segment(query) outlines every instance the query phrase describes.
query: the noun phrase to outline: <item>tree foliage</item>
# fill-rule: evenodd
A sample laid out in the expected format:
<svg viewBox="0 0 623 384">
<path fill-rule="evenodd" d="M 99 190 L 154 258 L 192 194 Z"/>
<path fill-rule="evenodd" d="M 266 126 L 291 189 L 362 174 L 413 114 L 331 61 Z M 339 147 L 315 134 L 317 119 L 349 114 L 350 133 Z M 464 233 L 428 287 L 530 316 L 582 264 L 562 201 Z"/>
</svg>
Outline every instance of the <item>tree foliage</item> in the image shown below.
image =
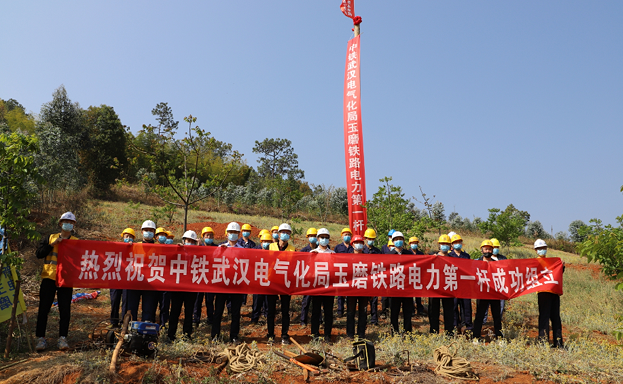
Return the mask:
<svg viewBox="0 0 623 384">
<path fill-rule="evenodd" d="M 289 178 L 295 180 L 299 180 L 304 178 L 304 171 L 300 170 L 298 166 L 298 156 L 291 145 L 291 141 L 287 139 L 275 139 L 267 138 L 261 142 L 256 141 L 252 151 L 261 155 L 258 160 L 259 165 L 257 169 L 258 174 L 262 177 L 272 179 L 279 177 L 283 179 Z"/>
<path fill-rule="evenodd" d="M 576 243 L 580 243 L 584 241 L 586 236 L 583 233 L 583 229 L 588 226 L 581 220 L 576 220 L 572 222 L 571 222 L 569 226 L 569 236 L 571 240 L 572 241 Z"/>
<path fill-rule="evenodd" d="M 503 211 L 497 208 L 489 209 L 489 216 L 487 221 L 481 222 L 478 226 L 483 233 L 498 239 L 501 243 L 507 247 L 521 244 L 518 240 L 519 236 L 524 234 L 524 229 L 531 215 L 524 211 L 520 211 L 511 204 Z"/>
<path fill-rule="evenodd" d="M 382 184 L 379 187 L 378 191 L 374 194 L 372 199 L 368 200 L 366 204 L 368 221 L 368 226 L 373 227 L 378 234 L 386 233 L 391 229 L 397 229 L 405 232 L 412 227 L 414 217 L 409 208 L 410 201 L 406 199 L 401 187 L 391 184 L 392 177 L 386 177 L 379 180 Z"/>
</svg>

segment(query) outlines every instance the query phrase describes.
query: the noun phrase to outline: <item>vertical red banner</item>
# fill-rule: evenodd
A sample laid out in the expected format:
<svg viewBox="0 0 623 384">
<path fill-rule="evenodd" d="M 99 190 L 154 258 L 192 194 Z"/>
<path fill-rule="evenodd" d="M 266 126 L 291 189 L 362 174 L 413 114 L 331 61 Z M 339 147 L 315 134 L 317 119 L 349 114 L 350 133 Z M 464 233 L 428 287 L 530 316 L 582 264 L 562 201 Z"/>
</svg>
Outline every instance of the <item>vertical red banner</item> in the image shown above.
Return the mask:
<svg viewBox="0 0 623 384">
<path fill-rule="evenodd" d="M 349 223 L 354 235 L 363 235 L 367 226 L 367 218 L 366 209 L 362 206 L 366 203 L 365 174 L 360 99 L 360 36 L 356 36 L 348 42 L 345 74 L 344 97 L 344 134 L 346 174 L 349 210 Z"/>
<path fill-rule="evenodd" d="M 355 15 L 354 4 L 354 0 L 342 0 L 342 2 L 340 6 L 340 8 L 344 15 L 352 19 L 353 19 Z"/>
</svg>

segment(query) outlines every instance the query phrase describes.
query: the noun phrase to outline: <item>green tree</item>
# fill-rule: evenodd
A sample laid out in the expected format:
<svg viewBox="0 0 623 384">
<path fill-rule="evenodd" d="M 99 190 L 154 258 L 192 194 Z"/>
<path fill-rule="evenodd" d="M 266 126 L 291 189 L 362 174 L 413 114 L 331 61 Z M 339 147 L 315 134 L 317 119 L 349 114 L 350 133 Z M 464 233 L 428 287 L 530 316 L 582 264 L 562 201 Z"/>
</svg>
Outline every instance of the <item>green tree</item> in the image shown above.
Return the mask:
<svg viewBox="0 0 623 384">
<path fill-rule="evenodd" d="M 0 125 L 4 125 L 7 131 L 14 132 L 18 130 L 23 133 L 30 134 L 34 133 L 35 125 L 35 120 L 33 116 L 27 113 L 22 105 L 14 99 L 4 100 L 0 99 Z"/>
<path fill-rule="evenodd" d="M 304 172 L 298 168 L 298 157 L 291 145 L 291 141 L 287 139 L 271 139 L 267 138 L 261 142 L 256 141 L 252 151 L 262 155 L 257 161 L 260 164 L 257 169 L 258 174 L 264 178 L 274 179 L 279 176 L 283 179 L 291 178 L 289 179 L 299 180 L 304 178 Z"/>
<path fill-rule="evenodd" d="M 518 210 L 511 204 L 503 211 L 497 208 L 489 209 L 489 216 L 487 221 L 479 223 L 478 228 L 485 234 L 498 239 L 501 243 L 507 247 L 520 244 L 517 238 L 525 233 L 524 229 L 529 218 L 528 212 Z"/>
<path fill-rule="evenodd" d="M 98 107 L 92 106 L 85 111 L 86 142 L 81 152 L 81 160 L 90 181 L 98 193 L 106 192 L 119 176 L 126 161 L 126 136 L 124 128 L 113 108 L 104 104 Z"/>
<path fill-rule="evenodd" d="M 39 235 L 35 230 L 35 224 L 26 219 L 30 213 L 30 207 L 36 198 L 36 192 L 31 181 L 40 179 L 34 167 L 34 154 L 37 149 L 37 141 L 35 136 L 28 136 L 18 133 L 0 134 L 0 228 L 4 228 L 7 238 L 15 239 L 24 236 L 30 240 L 36 240 Z M 2 254 L 1 264 L 6 265 L 15 265 L 19 267 L 23 261 L 16 251 L 10 253 L 5 250 Z"/>
<path fill-rule="evenodd" d="M 581 220 L 576 220 L 572 222 L 571 222 L 569 226 L 569 233 L 571 241 L 575 242 L 576 243 L 580 243 L 584 241 L 585 239 L 585 235 L 583 234 L 583 230 L 587 225 Z"/>
<path fill-rule="evenodd" d="M 373 227 L 378 234 L 386 234 L 390 229 L 394 229 L 406 232 L 412 228 L 414 216 L 409 209 L 409 200 L 406 199 L 401 187 L 391 184 L 392 177 L 386 177 L 379 180 L 382 184 L 374 195 L 372 199 L 368 200 L 366 204 L 368 221 L 368 227 Z"/>
<path fill-rule="evenodd" d="M 41 109 L 39 117 L 41 123 L 49 123 L 54 126 L 59 128 L 64 135 L 68 135 L 81 141 L 85 135 L 83 120 L 83 112 L 78 103 L 74 103 L 69 98 L 65 88 L 62 84 L 53 94 L 53 99 L 49 102 L 44 104 Z"/>
</svg>

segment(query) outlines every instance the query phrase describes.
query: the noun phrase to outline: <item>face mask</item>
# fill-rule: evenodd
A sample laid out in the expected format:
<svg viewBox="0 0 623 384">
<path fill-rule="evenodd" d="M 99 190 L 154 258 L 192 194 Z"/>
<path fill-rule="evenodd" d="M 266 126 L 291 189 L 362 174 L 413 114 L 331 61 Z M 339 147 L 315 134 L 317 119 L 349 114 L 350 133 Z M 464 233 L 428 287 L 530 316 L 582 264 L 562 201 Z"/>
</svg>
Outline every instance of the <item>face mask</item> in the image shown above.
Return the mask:
<svg viewBox="0 0 623 384">
<path fill-rule="evenodd" d="M 146 240 L 150 240 L 153 239 L 154 235 L 154 233 L 152 232 L 147 231 L 143 231 L 143 238 L 148 239 Z"/>
<path fill-rule="evenodd" d="M 133 239 L 128 237 L 129 238 L 125 238 L 123 239 L 124 243 L 133 243 Z"/>
<path fill-rule="evenodd" d="M 350 243 L 351 239 L 351 236 L 347 235 L 343 236 L 343 241 L 346 243 Z"/>
<path fill-rule="evenodd" d="M 491 258 L 493 254 L 494 253 L 492 253 L 486 252 L 488 253 L 483 253 L 483 257 L 487 258 Z"/>
<path fill-rule="evenodd" d="M 395 247 L 399 248 L 403 246 L 404 244 L 404 240 L 398 240 L 394 241 L 394 243 Z"/>
<path fill-rule="evenodd" d="M 493 255 L 498 255 L 499 253 L 499 248 L 494 248 L 493 251 Z"/>
<path fill-rule="evenodd" d="M 229 233 L 228 236 L 228 240 L 230 241 L 234 241 L 238 240 L 238 234 L 236 233 Z"/>
<path fill-rule="evenodd" d="M 416 250 L 418 248 L 418 244 L 410 244 L 410 248 L 413 250 Z"/>
<path fill-rule="evenodd" d="M 184 243 L 186 244 L 184 245 L 193 245 L 195 244 L 189 241 L 188 241 Z"/>
<path fill-rule="evenodd" d="M 278 239 L 279 237 L 279 233 L 277 232 L 273 232 L 272 235 L 273 239 Z"/>
<path fill-rule="evenodd" d="M 372 247 L 374 243 L 374 240 L 367 240 L 367 245 L 370 247 Z"/>
<path fill-rule="evenodd" d="M 324 247 L 328 246 L 329 245 L 329 241 L 331 241 L 327 238 L 320 238 L 319 240 L 319 244 Z"/>
<path fill-rule="evenodd" d="M 280 236 L 280 240 L 284 241 L 288 241 L 290 239 L 290 235 L 286 233 L 281 233 Z"/>
<path fill-rule="evenodd" d="M 63 223 L 62 226 L 62 230 L 68 232 L 72 231 L 74 227 L 74 225 L 70 223 Z"/>
<path fill-rule="evenodd" d="M 450 246 L 445 244 L 440 246 L 440 250 L 443 252 L 448 252 L 450 250 Z"/>
<path fill-rule="evenodd" d="M 456 250 L 461 250 L 462 248 L 462 244 L 458 243 L 457 244 L 453 244 L 453 248 Z"/>
<path fill-rule="evenodd" d="M 537 250 L 537 254 L 542 257 L 546 255 L 547 253 L 547 249 L 540 249 L 542 250 Z"/>
<path fill-rule="evenodd" d="M 266 243 L 262 243 L 262 247 L 264 250 L 268 250 L 270 245 L 270 243 L 264 242 Z"/>
<path fill-rule="evenodd" d="M 167 238 L 165 237 L 167 236 L 163 236 L 162 235 L 158 236 L 158 242 L 162 244 L 164 244 L 165 243 Z"/>
<path fill-rule="evenodd" d="M 395 249 L 395 247 L 393 246 L 391 246 L 389 247 L 390 251 L 394 251 Z"/>
<path fill-rule="evenodd" d="M 364 246 L 362 243 L 357 243 L 353 245 L 354 249 L 359 251 L 363 250 Z"/>
<path fill-rule="evenodd" d="M 308 239 L 309 243 L 314 244 L 316 244 L 318 242 L 317 237 L 309 237 Z"/>
<path fill-rule="evenodd" d="M 173 244 L 173 239 L 167 239 L 165 242 L 165 244 Z"/>
<path fill-rule="evenodd" d="M 247 237 L 248 238 L 250 236 L 251 232 L 247 231 L 243 231 L 245 232 L 242 232 L 243 237 Z"/>
<path fill-rule="evenodd" d="M 208 245 L 212 244 L 214 240 L 215 239 L 209 238 L 204 238 L 204 243 Z"/>
</svg>

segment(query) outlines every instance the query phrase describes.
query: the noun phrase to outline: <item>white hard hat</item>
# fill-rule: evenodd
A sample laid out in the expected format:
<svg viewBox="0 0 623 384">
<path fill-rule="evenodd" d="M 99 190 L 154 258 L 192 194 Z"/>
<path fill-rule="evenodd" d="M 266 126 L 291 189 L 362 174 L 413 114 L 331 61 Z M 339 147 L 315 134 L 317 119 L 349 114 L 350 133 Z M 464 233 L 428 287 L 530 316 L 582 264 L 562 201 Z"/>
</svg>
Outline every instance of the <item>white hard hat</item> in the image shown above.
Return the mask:
<svg viewBox="0 0 623 384">
<path fill-rule="evenodd" d="M 58 221 L 59 222 L 62 220 L 70 220 L 76 222 L 76 220 L 75 215 L 71 212 L 67 212 L 63 214 Z"/>
<path fill-rule="evenodd" d="M 196 232 L 192 230 L 188 230 L 183 234 L 182 239 L 189 238 L 187 239 L 191 239 L 195 241 L 198 241 L 198 238 Z"/>
<path fill-rule="evenodd" d="M 240 232 L 241 229 L 239 224 L 236 222 L 232 222 L 228 224 L 226 231 L 233 231 Z"/>
<path fill-rule="evenodd" d="M 455 234 L 456 236 L 456 233 L 452 231 L 453 232 L 449 232 L 448 235 L 451 239 Z"/>
<path fill-rule="evenodd" d="M 328 229 L 324 228 L 320 228 L 317 232 L 317 236 L 323 235 L 327 235 L 330 236 L 330 233 Z"/>
<path fill-rule="evenodd" d="M 153 221 L 149 220 L 147 220 L 143 222 L 141 229 L 153 229 L 155 232 L 156 228 L 156 224 Z"/>
<path fill-rule="evenodd" d="M 397 231 L 392 234 L 392 241 L 395 238 L 399 237 L 403 237 L 404 239 L 404 234 L 403 236 L 402 232 Z"/>
<path fill-rule="evenodd" d="M 292 229 L 290 225 L 286 223 L 284 223 L 279 226 L 278 231 L 281 231 L 286 230 L 292 232 Z"/>
<path fill-rule="evenodd" d="M 534 244 L 534 249 L 536 249 L 542 247 L 547 247 L 547 245 L 545 241 L 541 239 L 537 239 Z"/>
</svg>

